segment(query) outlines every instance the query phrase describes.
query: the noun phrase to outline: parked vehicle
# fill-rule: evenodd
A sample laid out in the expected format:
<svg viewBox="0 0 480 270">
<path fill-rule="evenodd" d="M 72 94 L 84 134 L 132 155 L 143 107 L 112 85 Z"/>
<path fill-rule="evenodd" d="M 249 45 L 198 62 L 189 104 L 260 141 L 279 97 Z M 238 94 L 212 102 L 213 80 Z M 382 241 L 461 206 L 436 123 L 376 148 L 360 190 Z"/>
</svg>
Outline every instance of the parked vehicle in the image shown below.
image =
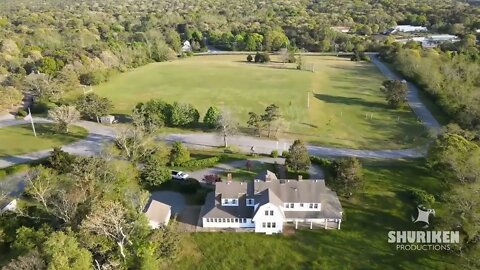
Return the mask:
<svg viewBox="0 0 480 270">
<path fill-rule="evenodd" d="M 172 171 L 172 178 L 175 179 L 180 180 L 184 180 L 188 178 L 189 176 L 189 175 L 181 171 Z"/>
</svg>

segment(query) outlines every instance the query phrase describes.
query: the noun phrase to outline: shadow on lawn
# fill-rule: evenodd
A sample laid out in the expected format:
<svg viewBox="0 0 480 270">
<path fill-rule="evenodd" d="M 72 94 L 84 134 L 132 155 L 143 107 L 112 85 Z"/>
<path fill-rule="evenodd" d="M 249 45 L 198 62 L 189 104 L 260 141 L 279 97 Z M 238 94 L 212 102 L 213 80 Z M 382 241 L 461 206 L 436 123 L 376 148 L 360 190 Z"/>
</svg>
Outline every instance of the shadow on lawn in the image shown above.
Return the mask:
<svg viewBox="0 0 480 270">
<path fill-rule="evenodd" d="M 372 108 L 379 108 L 383 109 L 388 110 L 390 109 L 387 104 L 383 103 L 373 102 L 364 100 L 364 99 L 353 97 L 349 97 L 335 96 L 324 94 L 314 94 L 314 97 L 322 101 L 329 103 L 341 104 L 350 105 L 355 105 L 367 107 Z"/>
</svg>

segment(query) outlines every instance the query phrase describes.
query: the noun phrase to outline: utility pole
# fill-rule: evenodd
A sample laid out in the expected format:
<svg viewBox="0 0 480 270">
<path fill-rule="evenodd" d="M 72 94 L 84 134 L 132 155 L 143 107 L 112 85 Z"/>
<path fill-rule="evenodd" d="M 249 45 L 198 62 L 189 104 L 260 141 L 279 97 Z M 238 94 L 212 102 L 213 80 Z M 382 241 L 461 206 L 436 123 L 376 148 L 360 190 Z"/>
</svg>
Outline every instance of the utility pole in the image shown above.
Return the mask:
<svg viewBox="0 0 480 270">
<path fill-rule="evenodd" d="M 307 91 L 307 108 L 311 107 L 310 106 L 310 97 L 309 93 L 311 92 Z"/>
</svg>

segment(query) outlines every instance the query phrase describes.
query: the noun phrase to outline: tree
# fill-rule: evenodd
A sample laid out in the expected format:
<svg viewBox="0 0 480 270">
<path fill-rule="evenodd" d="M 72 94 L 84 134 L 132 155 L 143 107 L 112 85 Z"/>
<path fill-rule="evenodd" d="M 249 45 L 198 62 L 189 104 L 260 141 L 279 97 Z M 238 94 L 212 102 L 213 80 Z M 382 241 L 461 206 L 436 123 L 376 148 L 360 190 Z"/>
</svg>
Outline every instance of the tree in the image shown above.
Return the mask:
<svg viewBox="0 0 480 270">
<path fill-rule="evenodd" d="M 175 102 L 171 105 L 169 116 L 170 114 L 170 123 L 168 123 L 172 126 L 186 126 L 194 123 L 198 123 L 199 117 L 199 112 L 190 104 L 188 104 Z"/>
<path fill-rule="evenodd" d="M 144 168 L 142 170 L 141 175 L 142 183 L 149 187 L 157 187 L 163 183 L 171 179 L 171 170 L 165 167 L 163 161 L 154 156 L 150 156 L 144 164 Z"/>
<path fill-rule="evenodd" d="M 110 112 L 113 107 L 112 103 L 109 99 L 105 97 L 101 97 L 94 93 L 89 93 L 86 95 L 78 97 L 75 103 L 76 108 L 79 110 L 82 116 L 88 119 L 96 119 L 97 122 L 100 122 L 100 117 L 105 116 Z"/>
<path fill-rule="evenodd" d="M 22 100 L 23 99 L 23 95 L 20 91 L 15 88 L 10 86 L 6 87 L 5 88 L 0 86 L 0 110 L 4 110 L 12 108 L 15 104 L 19 104 Z"/>
<path fill-rule="evenodd" d="M 334 183 L 337 192 L 347 197 L 347 198 L 351 196 L 363 186 L 363 181 L 362 166 L 358 159 L 354 157 L 348 157 L 342 159 L 335 164 L 334 167 L 335 174 L 334 175 Z"/>
<path fill-rule="evenodd" d="M 386 93 L 386 99 L 389 104 L 390 105 L 395 108 L 398 108 L 402 106 L 405 102 L 407 95 L 408 91 L 407 84 L 402 82 L 398 80 L 387 80 L 382 83 L 383 88 L 382 86 L 381 90 L 385 93 Z"/>
<path fill-rule="evenodd" d="M 236 134 L 238 130 L 238 123 L 234 121 L 232 116 L 229 111 L 223 110 L 217 122 L 217 128 L 224 140 L 224 147 L 228 147 L 228 138 L 231 136 Z"/>
<path fill-rule="evenodd" d="M 75 160 L 75 156 L 68 153 L 64 151 L 59 147 L 54 147 L 48 159 L 48 162 L 51 167 L 55 170 L 61 174 L 64 174 L 72 171 L 72 165 L 73 164 Z"/>
<path fill-rule="evenodd" d="M 106 77 L 103 71 L 97 70 L 96 71 L 86 72 L 88 73 L 81 74 L 79 79 L 82 84 L 87 85 L 97 85 L 105 81 L 106 79 Z"/>
<path fill-rule="evenodd" d="M 82 229 L 91 234 L 104 237 L 116 243 L 119 253 L 124 260 L 127 256 L 125 250 L 127 245 L 131 246 L 133 243 L 132 235 L 135 230 L 135 225 L 136 217 L 129 216 L 129 211 L 119 201 L 101 201 L 94 205 L 91 211 L 83 221 L 81 225 Z"/>
<path fill-rule="evenodd" d="M 300 171 L 304 171 L 308 169 L 311 164 L 310 158 L 308 153 L 308 149 L 302 141 L 297 139 L 298 140 L 295 140 L 293 144 L 289 147 L 288 154 L 285 161 L 285 165 L 296 172 Z"/>
<path fill-rule="evenodd" d="M 147 121 L 144 113 L 136 111 L 132 114 L 132 125 L 117 130 L 115 144 L 121 152 L 124 157 L 131 161 L 139 161 L 146 157 L 155 151 L 157 147 L 154 138 L 153 132 L 156 128 L 154 121 Z"/>
<path fill-rule="evenodd" d="M 54 232 L 43 245 L 42 250 L 45 255 L 48 270 L 49 269 L 72 269 L 79 270 L 86 269 L 91 269 L 92 263 L 92 254 L 86 249 L 81 247 L 77 240 L 71 232 L 63 233 L 65 232 Z"/>
<path fill-rule="evenodd" d="M 190 160 L 190 153 L 187 147 L 186 147 L 180 142 L 176 141 L 172 146 L 170 154 L 170 162 L 171 166 L 180 165 Z"/>
<path fill-rule="evenodd" d="M 270 62 L 270 58 L 269 54 L 265 52 L 263 53 L 257 52 L 254 58 L 255 63 L 265 63 Z"/>
<path fill-rule="evenodd" d="M 42 204 L 42 205 L 47 211 L 49 208 L 49 200 L 52 195 L 53 194 L 59 180 L 57 173 L 51 169 L 44 167 L 40 165 L 29 171 L 26 177 L 26 187 L 25 192 L 30 196 Z"/>
<path fill-rule="evenodd" d="M 272 127 L 273 127 L 272 123 L 280 118 L 281 115 L 280 114 L 279 108 L 277 105 L 273 104 L 270 105 L 265 108 L 265 113 L 261 116 L 261 120 L 265 122 L 267 126 L 268 135 L 269 139 L 271 137 Z"/>
<path fill-rule="evenodd" d="M 254 133 L 258 134 L 258 136 L 261 136 L 261 132 L 263 125 L 262 121 L 261 116 L 253 112 L 249 112 L 249 118 L 247 122 L 248 127 L 252 128 L 254 129 Z"/>
<path fill-rule="evenodd" d="M 209 128 L 213 128 L 216 127 L 219 120 L 221 116 L 220 110 L 216 107 L 211 106 L 208 109 L 203 120 L 204 124 L 206 124 Z"/>
<path fill-rule="evenodd" d="M 138 113 L 143 115 L 145 123 L 145 126 L 152 126 L 158 128 L 165 126 L 165 124 L 170 122 L 172 106 L 162 100 L 158 99 L 156 100 L 151 100 L 145 103 L 138 103 L 134 110 Z"/>
<path fill-rule="evenodd" d="M 480 148 L 476 143 L 465 138 L 462 135 L 449 133 L 444 133 L 439 136 L 430 147 L 428 155 L 428 164 L 437 171 L 440 171 L 448 179 L 454 179 L 457 181 L 462 183 L 475 182 L 480 180 Z"/>
<path fill-rule="evenodd" d="M 45 269 L 46 267 L 45 261 L 43 259 L 40 253 L 35 249 L 33 249 L 26 254 L 18 257 L 11 261 L 1 269 L 4 270 L 32 270 Z"/>
<path fill-rule="evenodd" d="M 246 59 L 248 63 L 249 62 L 252 62 L 253 60 L 253 58 L 251 54 L 249 54 Z"/>
<path fill-rule="evenodd" d="M 57 123 L 57 127 L 59 131 L 67 133 L 69 132 L 69 125 L 79 120 L 80 118 L 80 114 L 77 109 L 73 106 L 68 106 L 62 105 L 62 106 L 54 108 L 50 110 L 49 110 L 48 114 L 51 119 Z"/>
</svg>

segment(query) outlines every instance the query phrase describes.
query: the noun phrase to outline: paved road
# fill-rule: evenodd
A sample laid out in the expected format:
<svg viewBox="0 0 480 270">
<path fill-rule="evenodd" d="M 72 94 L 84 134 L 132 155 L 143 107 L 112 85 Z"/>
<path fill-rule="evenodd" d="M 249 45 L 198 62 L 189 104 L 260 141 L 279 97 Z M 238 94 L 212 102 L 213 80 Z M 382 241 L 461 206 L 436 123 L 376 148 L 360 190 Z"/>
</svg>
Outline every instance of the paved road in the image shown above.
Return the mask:
<svg viewBox="0 0 480 270">
<path fill-rule="evenodd" d="M 111 140 L 115 137 L 115 132 L 113 128 L 108 126 L 98 124 L 93 122 L 84 121 L 80 121 L 74 124 L 80 126 L 88 130 L 89 134 L 86 138 L 70 144 L 63 146 L 62 149 L 67 152 L 78 155 L 94 155 L 100 153 L 105 142 Z M 8 167 L 17 164 L 23 163 L 47 157 L 52 149 L 48 149 L 27 154 L 7 157 L 0 157 L 0 168 Z M 0 128 L 8 126 L 23 124 L 28 124 L 29 122 L 23 120 L 13 119 L 13 117 L 4 117 L 4 119 L 0 121 Z M 34 118 L 34 123 L 50 123 L 50 120 L 42 118 Z"/>
<path fill-rule="evenodd" d="M 411 82 L 407 82 L 408 88 L 407 100 L 409 105 L 417 116 L 422 122 L 435 136 L 439 134 L 441 126 L 431 113 L 421 101 L 418 94 L 420 90 Z M 383 63 L 379 60 L 377 55 L 371 55 L 370 57 L 373 64 L 375 64 L 380 71 L 389 79 L 396 80 L 402 80 L 404 79 L 391 70 Z"/>
<path fill-rule="evenodd" d="M 352 156 L 368 158 L 394 159 L 423 157 L 426 153 L 426 147 L 395 150 L 359 150 L 343 148 L 334 148 L 308 145 L 309 154 L 321 156 Z M 115 133 L 114 128 L 85 121 L 81 121 L 76 124 L 83 127 L 89 131 L 89 135 L 84 139 L 62 147 L 64 150 L 73 154 L 84 155 L 92 155 L 97 154 L 101 151 L 103 142 L 111 140 L 115 137 Z M 292 142 L 288 140 L 281 140 L 277 141 L 245 136 L 235 136 L 230 139 L 230 144 L 236 146 L 242 151 L 249 152 L 251 147 L 255 145 L 255 152 L 260 153 L 268 154 L 273 150 L 283 151 L 288 149 Z M 439 133 L 441 126 L 420 100 L 418 96 L 418 88 L 414 85 L 408 82 L 409 92 L 407 97 L 409 104 L 418 117 L 431 132 L 435 135 Z M 172 134 L 158 137 L 167 141 L 181 141 L 195 147 L 214 147 L 223 145 L 222 140 L 217 134 L 206 133 L 198 133 L 193 134 Z M 16 156 L 0 158 L 0 168 L 4 168 L 16 164 L 23 163 L 48 156 L 50 149 L 27 154 Z M 375 54 L 370 54 L 372 61 L 387 78 L 394 79 L 402 79 L 379 60 Z M 0 128 L 5 126 L 29 123 L 22 120 L 16 120 L 11 116 L 0 116 Z M 35 122 L 49 122 L 49 120 L 36 118 Z"/>
<path fill-rule="evenodd" d="M 388 150 L 359 150 L 343 148 L 335 148 L 307 145 L 310 154 L 314 155 L 335 157 L 342 156 L 351 156 L 367 158 L 395 159 L 406 158 L 417 158 L 425 155 L 426 150 L 414 148 L 412 149 Z M 270 154 L 272 150 L 277 150 L 281 153 L 283 150 L 287 150 L 294 141 L 288 140 L 277 140 L 279 141 L 265 139 L 261 138 L 239 135 L 238 136 L 234 136 L 229 139 L 229 144 L 233 145 L 243 152 L 250 152 L 251 147 L 254 146 L 256 153 L 266 154 Z M 159 137 L 160 140 L 164 140 L 168 142 L 180 141 L 193 147 L 200 148 L 206 148 L 223 146 L 223 139 L 218 134 L 210 133 L 200 133 L 196 134 L 172 134 Z"/>
</svg>

